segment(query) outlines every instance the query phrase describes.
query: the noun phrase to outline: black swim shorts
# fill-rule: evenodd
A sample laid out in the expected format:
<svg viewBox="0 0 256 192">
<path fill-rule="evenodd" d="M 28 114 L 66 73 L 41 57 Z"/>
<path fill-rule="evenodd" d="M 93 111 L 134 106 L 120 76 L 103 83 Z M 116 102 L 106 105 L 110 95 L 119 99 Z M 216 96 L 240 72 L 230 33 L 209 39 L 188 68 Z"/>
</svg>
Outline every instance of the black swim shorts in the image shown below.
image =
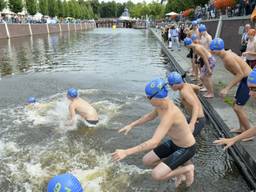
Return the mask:
<svg viewBox="0 0 256 192">
<path fill-rule="evenodd" d="M 235 99 L 236 99 L 236 103 L 237 105 L 241 105 L 242 106 L 246 104 L 250 97 L 249 93 L 250 91 L 247 84 L 247 77 L 243 78 L 240 82 L 240 83 L 236 92 Z"/>
<path fill-rule="evenodd" d="M 161 144 L 153 150 L 157 156 L 161 159 L 164 159 L 163 162 L 164 163 L 173 170 L 182 165 L 193 157 L 196 151 L 196 149 L 195 145 L 185 148 L 176 146 L 171 140 L 167 140 Z"/>
</svg>

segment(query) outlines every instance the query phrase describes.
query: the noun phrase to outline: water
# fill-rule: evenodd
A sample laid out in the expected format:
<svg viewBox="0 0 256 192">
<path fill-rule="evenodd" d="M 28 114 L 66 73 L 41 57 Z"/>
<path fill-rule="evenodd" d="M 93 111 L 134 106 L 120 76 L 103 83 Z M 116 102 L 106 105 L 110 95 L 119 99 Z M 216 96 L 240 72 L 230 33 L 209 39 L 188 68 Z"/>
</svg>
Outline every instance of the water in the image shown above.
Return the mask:
<svg viewBox="0 0 256 192">
<path fill-rule="evenodd" d="M 143 154 L 131 156 L 119 163 L 112 163 L 110 154 L 117 148 L 121 149 L 133 146 L 151 137 L 158 122 L 157 120 L 135 129 L 126 136 L 120 134 L 116 131 L 123 126 L 153 109 L 143 95 L 145 83 L 152 78 L 160 76 L 164 77 L 170 68 L 166 57 L 162 54 L 160 45 L 149 32 L 129 29 L 98 29 L 90 32 L 55 34 L 48 36 L 40 36 L 32 38 L 20 38 L 9 40 L 1 40 L 0 45 L 1 74 L 0 89 L 0 191 L 11 192 L 17 192 L 44 191 L 48 180 L 54 175 L 66 172 L 71 172 L 79 178 L 86 191 L 121 192 L 146 192 L 153 191 L 157 192 L 174 191 L 174 185 L 173 181 L 159 182 L 153 181 L 150 176 L 150 170 L 143 166 L 141 160 Z M 219 147 L 212 145 L 212 141 L 218 136 L 212 125 L 208 125 L 203 132 L 197 144 L 198 152 L 193 160 L 196 167 L 196 175 L 195 182 L 189 189 L 182 185 L 177 191 L 200 192 L 231 191 L 249 191 L 247 184 L 239 173 L 232 159 Z M 79 87 L 81 97 L 91 102 L 100 114 L 101 124 L 96 128 L 87 128 L 81 123 L 73 127 L 68 127 L 63 123 L 67 116 L 67 108 L 68 102 L 65 96 L 65 92 L 68 87 Z M 26 98 L 32 95 L 38 97 L 40 103 L 44 105 L 38 110 L 25 105 Z M 173 93 L 172 97 L 177 99 L 177 94 Z"/>
</svg>

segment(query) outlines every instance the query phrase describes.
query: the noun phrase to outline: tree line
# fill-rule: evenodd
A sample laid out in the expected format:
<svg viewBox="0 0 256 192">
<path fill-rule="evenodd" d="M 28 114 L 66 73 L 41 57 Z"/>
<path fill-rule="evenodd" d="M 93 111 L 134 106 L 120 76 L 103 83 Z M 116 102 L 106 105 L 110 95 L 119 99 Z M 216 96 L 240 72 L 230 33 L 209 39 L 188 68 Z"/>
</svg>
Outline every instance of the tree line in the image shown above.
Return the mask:
<svg viewBox="0 0 256 192">
<path fill-rule="evenodd" d="M 22 11 L 23 7 L 25 7 L 30 15 L 35 15 L 37 11 L 44 15 L 48 15 L 51 17 L 59 16 L 57 17 L 72 17 L 77 19 L 81 19 L 114 18 L 120 17 L 125 8 L 128 8 L 131 17 L 139 18 L 143 17 L 148 16 L 155 19 L 163 18 L 165 13 L 173 11 L 178 12 L 183 11 L 189 8 L 193 8 L 197 6 L 206 4 L 210 0 L 168 0 L 167 4 L 163 5 L 156 1 L 152 1 L 151 3 L 140 3 L 134 4 L 131 0 L 127 2 L 123 3 L 118 3 L 114 1 L 108 2 L 100 2 L 97 0 L 24 0 L 8 0 L 8 2 L 5 0 L 0 0 L 0 11 L 4 9 L 8 4 L 8 6 L 12 12 L 17 13 Z"/>
</svg>

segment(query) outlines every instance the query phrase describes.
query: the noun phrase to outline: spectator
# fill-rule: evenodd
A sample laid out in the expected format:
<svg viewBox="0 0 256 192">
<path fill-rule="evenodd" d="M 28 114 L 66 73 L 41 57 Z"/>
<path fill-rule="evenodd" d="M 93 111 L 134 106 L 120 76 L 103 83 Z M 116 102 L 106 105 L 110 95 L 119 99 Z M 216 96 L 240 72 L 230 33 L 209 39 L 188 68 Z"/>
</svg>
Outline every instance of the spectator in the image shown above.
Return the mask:
<svg viewBox="0 0 256 192">
<path fill-rule="evenodd" d="M 241 45 L 240 49 L 241 53 L 245 52 L 246 50 L 247 43 L 248 39 L 248 32 L 251 28 L 250 24 L 246 24 L 244 28 L 244 32 L 241 39 Z"/>
<path fill-rule="evenodd" d="M 168 37 L 171 38 L 171 44 L 169 44 L 169 49 L 170 47 L 172 52 L 173 50 L 172 46 L 175 44 L 176 44 L 178 50 L 180 51 L 179 35 L 179 32 L 176 25 L 174 23 L 169 30 L 169 32 Z M 170 39 L 169 40 L 170 42 Z"/>
<path fill-rule="evenodd" d="M 256 41 L 255 37 L 256 31 L 255 29 L 250 29 L 248 32 L 248 40 L 247 45 L 246 52 L 243 53 L 243 55 L 246 59 L 246 61 L 251 68 L 253 69 L 256 65 Z"/>
</svg>

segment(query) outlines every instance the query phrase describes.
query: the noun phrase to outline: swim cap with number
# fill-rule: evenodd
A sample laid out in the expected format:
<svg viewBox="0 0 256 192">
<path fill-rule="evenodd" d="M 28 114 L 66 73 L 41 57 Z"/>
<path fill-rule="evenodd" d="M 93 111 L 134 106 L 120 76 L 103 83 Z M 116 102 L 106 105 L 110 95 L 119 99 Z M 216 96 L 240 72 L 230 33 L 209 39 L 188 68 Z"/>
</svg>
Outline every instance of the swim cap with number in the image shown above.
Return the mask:
<svg viewBox="0 0 256 192">
<path fill-rule="evenodd" d="M 249 75 L 247 79 L 247 83 L 250 84 L 252 84 L 256 86 L 256 68 L 253 69 L 253 70 Z"/>
<path fill-rule="evenodd" d="M 159 78 L 154 80 L 153 80 L 148 83 L 147 84 L 145 88 L 145 92 L 148 97 L 152 97 L 153 95 L 153 98 L 163 98 L 167 97 L 168 93 L 168 91 L 166 87 L 166 84 L 163 79 Z"/>
<path fill-rule="evenodd" d="M 210 49 L 213 51 L 219 51 L 224 49 L 224 41 L 220 38 L 216 38 L 212 40 L 210 44 Z"/>
<path fill-rule="evenodd" d="M 59 175 L 53 177 L 49 182 L 47 188 L 47 192 L 83 192 L 83 189 L 79 181 L 76 177 L 71 174 L 67 173 Z"/>
<path fill-rule="evenodd" d="M 171 72 L 168 76 L 168 83 L 171 85 L 178 84 L 182 84 L 184 82 L 181 75 L 177 72 Z"/>
</svg>

